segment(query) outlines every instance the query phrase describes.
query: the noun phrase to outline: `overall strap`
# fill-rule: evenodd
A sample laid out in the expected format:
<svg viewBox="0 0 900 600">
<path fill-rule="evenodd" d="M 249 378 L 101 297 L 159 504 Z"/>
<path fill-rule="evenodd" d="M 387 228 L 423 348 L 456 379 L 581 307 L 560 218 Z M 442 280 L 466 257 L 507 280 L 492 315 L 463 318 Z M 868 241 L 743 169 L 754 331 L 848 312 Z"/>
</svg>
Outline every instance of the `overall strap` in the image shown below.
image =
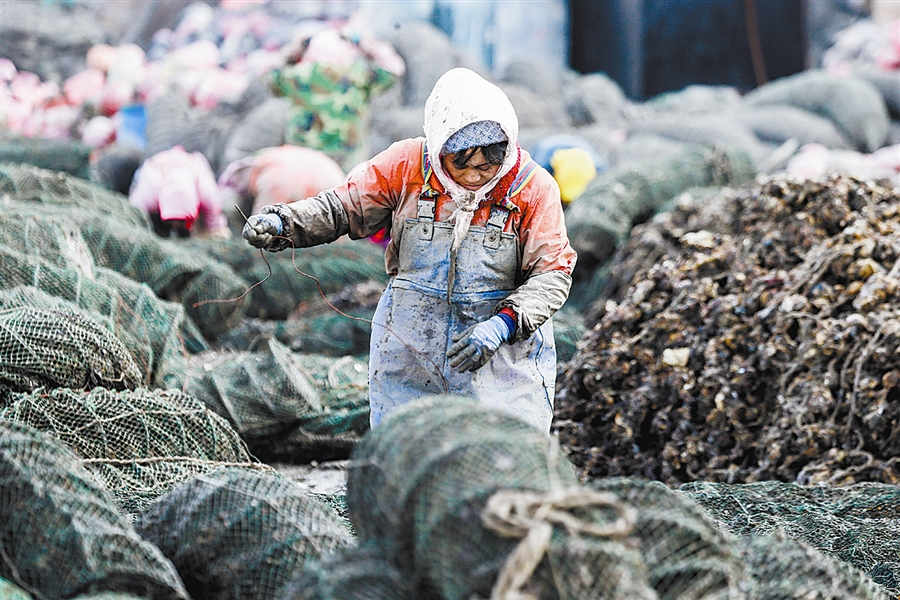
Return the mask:
<svg viewBox="0 0 900 600">
<path fill-rule="evenodd" d="M 537 164 L 534 160 L 529 159 L 519 170 L 516 176 L 510 185 L 509 189 L 506 194 L 491 207 L 491 213 L 488 222 L 488 226 L 500 228 L 502 230 L 505 226 L 511 212 L 515 212 L 520 210 L 518 206 L 510 200 L 517 195 L 528 183 L 536 172 Z"/>
<path fill-rule="evenodd" d="M 429 182 L 433 173 L 433 169 L 430 162 L 427 151 L 427 145 L 423 142 L 422 146 L 421 161 L 423 180 L 423 186 L 417 202 L 417 217 L 420 222 L 417 228 L 419 238 L 429 240 L 433 239 L 433 223 L 435 219 L 436 211 L 436 197 L 440 194 L 431 187 Z"/>
</svg>

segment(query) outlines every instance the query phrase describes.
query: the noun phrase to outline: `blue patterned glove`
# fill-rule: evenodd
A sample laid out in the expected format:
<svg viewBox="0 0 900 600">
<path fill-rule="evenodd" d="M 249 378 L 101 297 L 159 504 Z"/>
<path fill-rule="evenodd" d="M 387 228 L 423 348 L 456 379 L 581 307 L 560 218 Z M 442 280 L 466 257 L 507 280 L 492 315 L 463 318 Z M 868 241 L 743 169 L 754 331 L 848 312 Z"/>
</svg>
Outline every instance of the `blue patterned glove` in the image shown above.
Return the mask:
<svg viewBox="0 0 900 600">
<path fill-rule="evenodd" d="M 484 366 L 503 343 L 509 339 L 511 332 L 509 325 L 501 316 L 496 315 L 487 320 L 472 326 L 453 337 L 453 344 L 447 352 L 450 366 L 459 372 L 474 371 Z"/>
</svg>

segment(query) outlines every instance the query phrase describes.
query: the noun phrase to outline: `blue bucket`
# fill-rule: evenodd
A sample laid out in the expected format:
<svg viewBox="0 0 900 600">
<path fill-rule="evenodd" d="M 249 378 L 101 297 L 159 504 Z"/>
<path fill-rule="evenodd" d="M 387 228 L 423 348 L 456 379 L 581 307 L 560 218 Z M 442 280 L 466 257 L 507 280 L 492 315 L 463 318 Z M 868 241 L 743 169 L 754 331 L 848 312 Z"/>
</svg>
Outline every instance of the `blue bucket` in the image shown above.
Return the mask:
<svg viewBox="0 0 900 600">
<path fill-rule="evenodd" d="M 147 145 L 146 129 L 147 119 L 144 104 L 130 104 L 122 107 L 116 116 L 116 143 L 121 146 L 126 146 L 144 150 Z"/>
</svg>

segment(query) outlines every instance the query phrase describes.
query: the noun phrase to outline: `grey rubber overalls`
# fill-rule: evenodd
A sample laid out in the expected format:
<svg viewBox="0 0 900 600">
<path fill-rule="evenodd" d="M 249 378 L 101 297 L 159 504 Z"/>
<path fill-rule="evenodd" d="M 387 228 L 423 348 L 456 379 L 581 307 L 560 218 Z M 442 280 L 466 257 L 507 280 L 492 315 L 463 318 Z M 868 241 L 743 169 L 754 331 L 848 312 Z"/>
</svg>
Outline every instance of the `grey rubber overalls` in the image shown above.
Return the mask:
<svg viewBox="0 0 900 600">
<path fill-rule="evenodd" d="M 450 393 L 475 397 L 488 405 L 510 412 L 547 432 L 552 419 L 556 372 L 556 355 L 552 322 L 548 320 L 526 340 L 511 344 L 505 343 L 482 368 L 474 372 L 458 373 L 447 364 L 446 353 L 455 334 L 493 315 L 495 306 L 515 289 L 519 263 L 518 241 L 516 234 L 503 232 L 509 213 L 501 201 L 493 206 L 487 226 L 471 226 L 456 254 L 454 270 L 451 258 L 452 224 L 435 221 L 434 193 L 427 184 L 431 169 L 423 159 L 426 185 L 418 201 L 417 218 L 406 220 L 399 249 L 399 269 L 383 293 L 374 315 L 370 347 L 369 370 L 371 425 L 375 427 L 387 412 L 414 399 L 428 395 Z M 505 200 L 514 195 L 525 184 L 514 182 Z M 524 165 L 517 180 L 522 179 L 532 165 Z"/>
</svg>

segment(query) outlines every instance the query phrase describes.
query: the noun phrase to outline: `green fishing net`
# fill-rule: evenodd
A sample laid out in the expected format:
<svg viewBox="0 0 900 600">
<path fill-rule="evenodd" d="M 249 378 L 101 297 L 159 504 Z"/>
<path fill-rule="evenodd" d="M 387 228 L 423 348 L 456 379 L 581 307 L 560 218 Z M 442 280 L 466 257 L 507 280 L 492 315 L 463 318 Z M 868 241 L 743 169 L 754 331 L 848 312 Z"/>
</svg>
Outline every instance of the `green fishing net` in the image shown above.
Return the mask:
<svg viewBox="0 0 900 600">
<path fill-rule="evenodd" d="M 100 388 L 86 391 L 61 389 L 14 396 L 14 401 L 0 411 L 0 418 L 28 425 L 58 438 L 83 459 L 85 466 L 104 483 L 124 513 L 132 516 L 181 482 L 197 474 L 214 469 L 223 464 L 248 464 L 253 462 L 244 444 L 226 421 L 208 409 L 199 401 L 181 392 L 143 389 L 119 392 Z"/>
<path fill-rule="evenodd" d="M 310 497 L 298 486 L 284 476 L 245 468 L 223 467 L 184 482 L 143 511 L 135 525 L 143 537 L 157 545 L 175 564 L 194 600 L 228 599 L 257 600 L 278 598 L 294 574 L 307 562 L 356 545 L 331 508 Z"/>
<path fill-rule="evenodd" d="M 291 580 L 277 600 L 412 600 L 413 597 L 406 578 L 398 570 L 385 560 L 382 549 L 378 547 L 359 547 L 342 550 L 321 559 L 311 561 Z"/>
<path fill-rule="evenodd" d="M 25 425 L 0 419 L 0 569 L 0 576 L 31 592 L 36 598 L 69 598 L 83 593 L 108 591 L 132 593 L 150 600 L 187 600 L 187 593 L 174 567 L 154 545 L 140 538 L 128 520 L 118 510 L 104 487 L 82 467 L 78 458 L 59 440 Z"/>
</svg>

